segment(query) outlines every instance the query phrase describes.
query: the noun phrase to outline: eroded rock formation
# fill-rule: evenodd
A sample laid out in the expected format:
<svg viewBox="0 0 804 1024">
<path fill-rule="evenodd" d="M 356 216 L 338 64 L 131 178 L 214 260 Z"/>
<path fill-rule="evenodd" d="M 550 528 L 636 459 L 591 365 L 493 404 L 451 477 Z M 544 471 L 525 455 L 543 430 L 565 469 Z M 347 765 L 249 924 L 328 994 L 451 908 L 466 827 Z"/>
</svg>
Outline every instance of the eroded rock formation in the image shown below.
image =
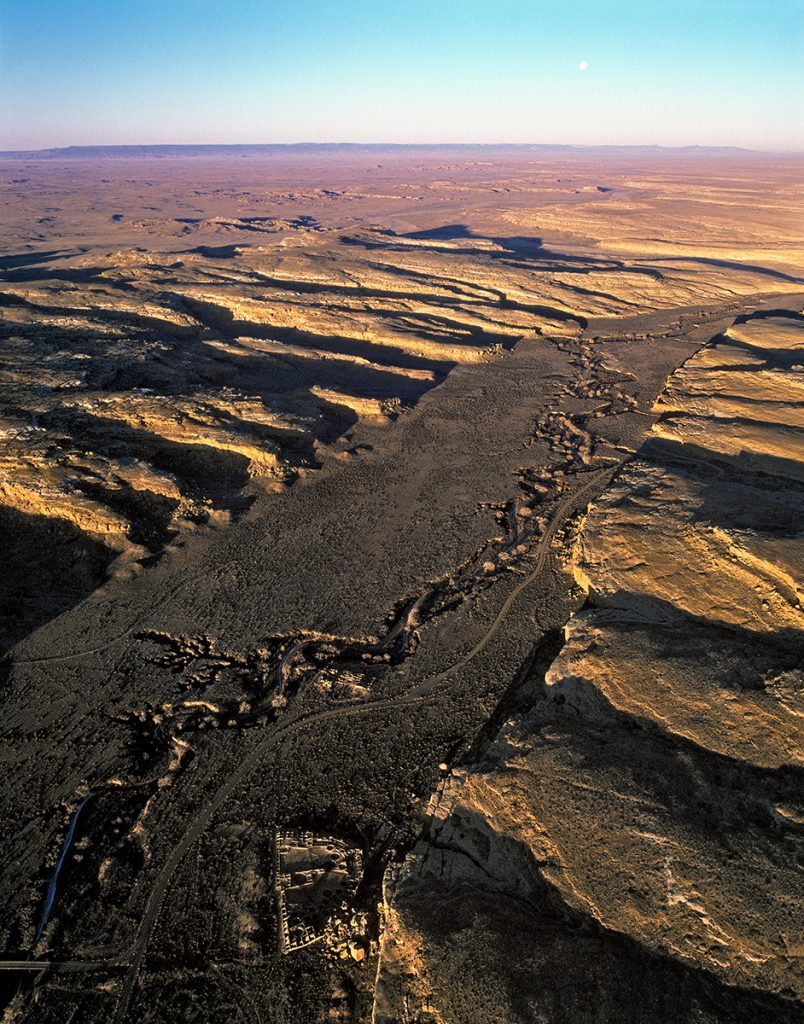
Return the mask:
<svg viewBox="0 0 804 1024">
<path fill-rule="evenodd" d="M 644 1020 L 650 1000 L 672 998 L 677 1010 L 658 1009 L 660 1020 L 793 1020 L 803 992 L 795 908 L 801 900 L 804 622 L 802 606 L 802 461 L 791 436 L 801 429 L 801 318 L 783 314 L 744 319 L 699 351 L 671 376 L 655 408 L 662 415 L 635 456 L 585 514 L 566 563 L 587 598 L 566 626 L 560 653 L 517 695 L 520 706 L 492 739 L 481 759 L 449 774 L 431 802 L 427 832 L 402 867 L 389 871 L 375 1021 L 571 1021 Z"/>
<path fill-rule="evenodd" d="M 391 153 L 381 166 L 363 158 L 25 160 L 0 175 L 7 229 L 0 264 L 0 469 L 3 737 L 7 782 L 3 803 L 0 962 L 7 1021 L 163 1024 L 179 1020 L 371 1021 L 375 1024 L 633 1024 L 793 1020 L 802 985 L 797 965 L 801 837 L 801 248 L 790 214 L 800 203 L 800 164 L 792 158 L 622 155 L 515 156 Z"/>
</svg>

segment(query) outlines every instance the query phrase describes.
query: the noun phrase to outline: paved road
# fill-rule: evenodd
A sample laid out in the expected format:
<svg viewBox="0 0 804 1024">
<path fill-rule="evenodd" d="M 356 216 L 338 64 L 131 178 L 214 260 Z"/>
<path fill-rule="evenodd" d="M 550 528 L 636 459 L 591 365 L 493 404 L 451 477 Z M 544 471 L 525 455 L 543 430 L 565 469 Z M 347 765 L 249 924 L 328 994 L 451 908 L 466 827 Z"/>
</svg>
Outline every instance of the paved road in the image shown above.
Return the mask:
<svg viewBox="0 0 804 1024">
<path fill-rule="evenodd" d="M 284 721 L 247 755 L 206 804 L 197 813 L 161 868 L 150 895 L 134 941 L 129 949 L 107 960 L 87 961 L 0 961 L 0 969 L 42 971 L 50 969 L 74 971 L 125 968 L 126 973 L 113 1018 L 113 1022 L 122 1022 L 127 1012 L 134 985 L 167 889 L 178 866 L 217 812 L 264 759 L 269 750 L 289 735 L 320 722 L 427 704 L 436 698 L 439 684 L 463 669 L 483 651 L 496 634 L 519 597 L 540 576 L 549 555 L 551 542 L 572 511 L 581 505 L 584 497 L 595 489 L 601 489 L 621 463 L 591 473 L 589 481 L 561 502 L 545 532 L 536 544 L 537 558 L 532 570 L 508 595 L 493 622 L 474 646 L 450 667 L 414 685 L 404 693 L 393 697 L 368 699 L 359 703 L 309 713 Z M 414 605 L 403 622 L 403 628 L 407 628 Z"/>
<path fill-rule="evenodd" d="M 395 697 L 369 699 L 358 704 L 324 710 L 300 716 L 279 726 L 245 758 L 196 816 L 165 862 L 152 890 L 135 940 L 130 950 L 112 963 L 129 963 L 128 968 L 113 1020 L 118 1023 L 124 1019 L 139 969 L 157 916 L 172 875 L 186 854 L 205 829 L 216 812 L 248 777 L 265 756 L 268 750 L 288 735 L 310 725 L 332 719 L 350 717 L 427 703 L 434 699 L 437 685 L 470 663 L 489 643 L 522 593 L 541 573 L 548 555 L 550 543 L 571 512 L 591 490 L 601 488 L 601 481 L 609 478 L 621 463 L 592 473 L 592 479 L 560 504 L 550 524 L 538 543 L 538 557 L 533 570 L 507 597 L 494 621 L 484 635 L 467 654 L 447 669 L 415 685 L 405 693 Z"/>
<path fill-rule="evenodd" d="M 53 961 L 37 960 L 0 960 L 0 970 L 41 972 L 51 970 L 61 972 L 103 970 L 126 965 L 117 965 L 114 961 L 104 960 Z"/>
</svg>

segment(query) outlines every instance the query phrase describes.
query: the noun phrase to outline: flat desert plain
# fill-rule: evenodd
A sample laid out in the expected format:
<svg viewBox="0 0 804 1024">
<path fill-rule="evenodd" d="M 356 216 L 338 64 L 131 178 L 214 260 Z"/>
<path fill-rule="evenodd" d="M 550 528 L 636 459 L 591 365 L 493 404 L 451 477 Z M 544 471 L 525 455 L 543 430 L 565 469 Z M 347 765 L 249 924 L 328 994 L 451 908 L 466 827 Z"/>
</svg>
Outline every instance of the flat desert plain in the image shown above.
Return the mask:
<svg viewBox="0 0 804 1024">
<path fill-rule="evenodd" d="M 804 190 L 801 158 L 718 151 L 306 147 L 271 150 L 57 152 L 0 159 L 0 487 L 3 792 L 0 972 L 7 1024 L 230 1022 L 273 1024 L 592 1024 L 794 1022 L 800 1009 L 804 842 L 802 534 L 804 530 Z"/>
</svg>

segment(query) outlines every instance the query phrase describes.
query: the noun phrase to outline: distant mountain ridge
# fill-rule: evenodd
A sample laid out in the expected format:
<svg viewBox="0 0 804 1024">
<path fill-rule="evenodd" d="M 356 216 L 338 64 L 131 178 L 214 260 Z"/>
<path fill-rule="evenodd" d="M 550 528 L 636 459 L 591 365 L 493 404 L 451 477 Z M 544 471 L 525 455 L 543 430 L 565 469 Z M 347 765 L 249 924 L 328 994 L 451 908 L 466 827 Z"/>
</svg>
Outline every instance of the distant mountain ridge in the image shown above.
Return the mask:
<svg viewBox="0 0 804 1024">
<path fill-rule="evenodd" d="M 35 150 L 12 150 L 0 151 L 0 158 L 13 159 L 148 158 L 197 157 L 248 157 L 305 155 L 402 153 L 473 153 L 580 153 L 584 152 L 682 154 L 687 153 L 720 155 L 753 154 L 761 151 L 737 147 L 715 147 L 695 146 L 669 147 L 654 145 L 620 146 L 613 145 L 593 146 L 562 144 L 496 144 L 462 143 L 427 144 L 386 143 L 293 143 L 289 144 L 205 144 L 201 145 L 183 144 L 87 146 L 73 146 Z"/>
</svg>

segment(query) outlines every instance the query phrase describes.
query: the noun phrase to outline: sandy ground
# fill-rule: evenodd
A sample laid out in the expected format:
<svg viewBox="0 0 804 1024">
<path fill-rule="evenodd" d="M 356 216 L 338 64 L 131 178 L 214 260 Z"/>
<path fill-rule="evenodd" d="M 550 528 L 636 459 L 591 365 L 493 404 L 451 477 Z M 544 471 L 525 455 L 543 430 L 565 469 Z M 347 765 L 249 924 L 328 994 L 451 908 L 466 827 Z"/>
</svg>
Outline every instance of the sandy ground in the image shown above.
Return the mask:
<svg viewBox="0 0 804 1024">
<path fill-rule="evenodd" d="M 518 156 L 490 151 L 255 158 L 15 160 L 2 165 L 0 525 L 10 568 L 0 583 L 5 686 L 4 944 L 9 962 L 33 957 L 60 965 L 23 984 L 11 970 L 7 1020 L 184 1020 L 567 1021 L 653 1020 L 790 1020 L 799 983 L 789 918 L 799 883 L 789 868 L 799 840 L 800 592 L 800 322 L 802 283 L 800 164 L 751 156 L 616 154 Z M 361 852 L 340 898 L 320 862 L 280 886 L 273 849 L 277 831 L 304 850 L 338 844 Z M 526 935 L 518 957 L 507 953 L 514 934 Z"/>
</svg>

